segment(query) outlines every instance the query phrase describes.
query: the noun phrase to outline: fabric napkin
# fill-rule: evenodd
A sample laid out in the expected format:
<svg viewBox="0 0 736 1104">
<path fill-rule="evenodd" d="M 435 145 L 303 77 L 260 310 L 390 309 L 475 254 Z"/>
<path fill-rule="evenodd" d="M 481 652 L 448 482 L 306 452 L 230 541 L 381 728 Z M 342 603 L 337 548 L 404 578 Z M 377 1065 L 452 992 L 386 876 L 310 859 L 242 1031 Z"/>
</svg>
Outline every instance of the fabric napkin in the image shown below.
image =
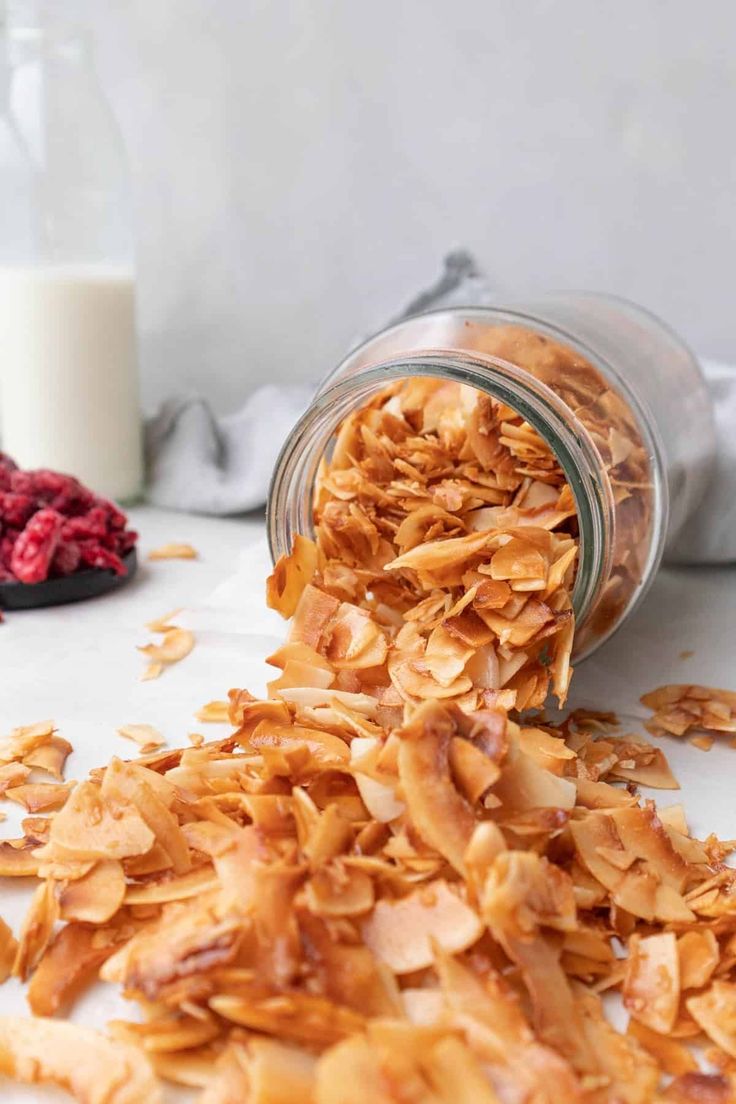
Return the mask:
<svg viewBox="0 0 736 1104">
<path fill-rule="evenodd" d="M 314 393 L 315 387 L 268 384 L 255 389 L 238 411 L 217 418 L 204 396 L 193 394 L 171 397 L 146 426 L 149 501 L 158 506 L 191 512 L 220 515 L 239 514 L 265 505 L 270 478 L 282 445 Z M 683 529 L 668 558 L 681 563 L 723 563 L 736 560 L 736 366 L 701 359 L 714 402 L 718 451 L 714 473 L 703 503 Z M 440 279 L 416 296 L 391 322 L 434 308 L 465 305 L 491 305 L 498 297 L 469 253 L 458 251 L 447 255 Z"/>
</svg>

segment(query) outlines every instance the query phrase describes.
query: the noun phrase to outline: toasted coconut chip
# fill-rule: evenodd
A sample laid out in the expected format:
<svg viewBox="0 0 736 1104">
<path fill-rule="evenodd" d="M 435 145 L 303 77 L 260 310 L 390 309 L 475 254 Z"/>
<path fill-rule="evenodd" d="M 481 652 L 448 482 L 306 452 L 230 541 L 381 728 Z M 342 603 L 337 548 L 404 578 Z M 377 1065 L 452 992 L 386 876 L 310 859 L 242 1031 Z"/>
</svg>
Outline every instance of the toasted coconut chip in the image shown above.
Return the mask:
<svg viewBox="0 0 736 1104">
<path fill-rule="evenodd" d="M 631 1035 L 620 1035 L 604 1017 L 600 999 L 592 993 L 580 989 L 576 1004 L 581 1015 L 586 1039 L 594 1054 L 597 1068 L 601 1076 L 609 1080 L 611 1096 L 635 1104 L 649 1104 L 659 1079 L 659 1074 L 655 1063 Z"/>
<path fill-rule="evenodd" d="M 37 839 L 6 840 L 0 841 L 0 877 L 23 877 L 36 875 L 40 865 L 40 861 L 34 853 L 38 846 Z"/>
<path fill-rule="evenodd" d="M 194 559 L 198 558 L 198 552 L 191 544 L 185 543 L 169 543 L 151 550 L 148 554 L 148 559 L 153 561 L 157 560 L 176 559 Z"/>
<path fill-rule="evenodd" d="M 356 693 L 329 688 L 325 690 L 309 687 L 284 690 L 280 691 L 280 696 L 285 702 L 300 707 L 318 708 L 322 706 L 337 707 L 343 706 L 366 717 L 373 717 L 377 711 L 376 699 L 367 694 Z"/>
<path fill-rule="evenodd" d="M 339 925 L 327 918 L 320 918 L 301 911 L 299 917 L 300 931 L 305 942 L 310 969 L 326 995 L 332 1000 L 355 1010 L 366 1016 L 391 1016 L 401 1014 L 402 1006 L 397 982 L 392 972 L 380 962 L 364 944 L 336 942 L 335 935 Z"/>
<path fill-rule="evenodd" d="M 701 931 L 694 930 L 687 932 L 677 938 L 677 947 L 680 975 L 680 983 L 683 990 L 701 988 L 707 984 L 719 964 L 720 958 L 720 950 L 717 939 L 712 930 L 706 929 Z"/>
<path fill-rule="evenodd" d="M 179 874 L 186 873 L 191 867 L 189 847 L 176 818 L 159 795 L 163 791 L 166 796 L 166 784 L 161 782 L 155 773 L 136 764 L 122 762 L 115 757 L 106 769 L 102 786 L 102 794 L 106 799 L 123 805 L 127 802 L 140 813 L 142 819 L 153 833 L 155 838 L 171 858 L 174 871 Z"/>
<path fill-rule="evenodd" d="M 501 776 L 500 765 L 468 740 L 457 736 L 452 739 L 449 750 L 449 762 L 453 777 L 458 788 L 470 804 L 474 805 L 484 797 Z"/>
<path fill-rule="evenodd" d="M 13 761 L 0 765 L 0 796 L 4 796 L 9 788 L 13 788 L 23 784 L 31 773 L 31 767 L 22 763 Z"/>
<path fill-rule="evenodd" d="M 435 1044 L 420 1064 L 431 1086 L 441 1099 L 449 1104 L 497 1104 L 499 1097 L 490 1083 L 485 1069 L 473 1052 L 464 1042 L 453 1036 L 446 1036 Z"/>
<path fill-rule="evenodd" d="M 334 674 L 334 667 L 331 663 L 312 647 L 302 642 L 289 642 L 278 649 L 267 658 L 266 662 L 284 671 L 289 662 L 296 662 L 307 667 L 315 667 Z"/>
<path fill-rule="evenodd" d="M 457 953 L 473 945 L 482 934 L 482 923 L 477 914 L 442 880 L 437 880 L 397 901 L 382 900 L 377 903 L 370 917 L 361 927 L 363 939 L 376 956 L 399 975 L 411 973 L 431 965 L 434 960 L 434 945 L 449 953 Z"/>
<path fill-rule="evenodd" d="M 498 976 L 490 969 L 480 978 L 457 959 L 443 955 L 438 958 L 438 971 L 451 1022 L 466 1033 L 475 1051 L 489 1066 L 493 1081 L 504 1094 L 526 1092 L 529 1098 L 548 1104 L 556 1104 L 560 1100 L 578 1101 L 582 1099 L 580 1085 L 572 1068 L 566 1060 L 547 1047 L 537 1042 L 515 999 Z"/>
<path fill-rule="evenodd" d="M 0 985 L 10 976 L 17 953 L 18 945 L 9 926 L 0 917 Z"/>
<path fill-rule="evenodd" d="M 2 1017 L 0 1021 L 0 1070 L 16 1080 L 31 1084 L 53 1083 L 67 1090 L 82 1104 L 139 1104 L 144 1100 L 149 1104 L 162 1104 L 163 1097 L 152 1071 L 140 1050 L 110 1039 L 94 1031 L 71 1024 L 39 1018 L 29 1019 Z"/>
<path fill-rule="evenodd" d="M 365 807 L 373 818 L 380 823 L 388 823 L 401 815 L 407 806 L 396 797 L 396 779 L 375 769 L 367 773 L 360 769 L 366 762 L 371 753 L 377 754 L 381 746 L 379 740 L 374 737 L 355 737 L 350 744 L 351 765 L 356 783 Z"/>
<path fill-rule="evenodd" d="M 297 992 L 258 996 L 254 994 L 248 998 L 232 996 L 215 996 L 210 1001 L 210 1007 L 222 1017 L 262 1033 L 275 1035 L 282 1039 L 320 1046 L 328 1046 L 337 1041 L 360 1030 L 364 1024 L 364 1018 L 353 1010 L 336 1004 L 322 997 Z"/>
<path fill-rule="evenodd" d="M 337 766 L 349 760 L 349 745 L 338 737 L 318 729 L 295 725 L 289 726 L 274 725 L 265 721 L 259 724 L 250 738 L 250 746 L 255 749 L 279 748 L 287 751 L 303 747 L 316 763 L 323 767 L 328 764 Z"/>
<path fill-rule="evenodd" d="M 446 1008 L 444 996 L 440 989 L 430 988 L 408 988 L 401 990 L 401 999 L 406 1017 L 414 1024 L 421 1026 L 431 1026 L 439 1023 L 444 1019 Z"/>
<path fill-rule="evenodd" d="M 16 802 L 32 813 L 42 812 L 59 809 L 64 805 L 73 787 L 71 783 L 28 783 L 8 788 L 5 793 L 6 798 Z"/>
<path fill-rule="evenodd" d="M 584 820 L 571 822 L 570 827 L 579 858 L 595 879 L 609 891 L 616 904 L 637 916 L 650 920 L 656 918 L 666 921 L 693 920 L 694 915 L 679 893 L 686 867 L 672 846 L 663 828 L 651 810 L 636 808 L 618 808 L 607 814 L 591 813 Z"/>
<path fill-rule="evenodd" d="M 270 1099 L 276 1104 L 291 1101 L 306 1101 L 312 1098 L 316 1060 L 313 1055 L 295 1047 L 286 1045 L 267 1038 L 252 1038 L 248 1044 L 247 1070 L 250 1090 L 254 1103 L 259 1100 L 266 1101 Z"/>
<path fill-rule="evenodd" d="M 60 916 L 54 881 L 49 879 L 38 886 L 32 898 L 26 913 L 20 930 L 17 949 L 12 970 L 13 974 L 24 980 L 35 967 L 43 954 L 52 936 L 54 926 Z"/>
<path fill-rule="evenodd" d="M 340 606 L 338 599 L 312 584 L 307 584 L 300 596 L 291 622 L 288 639 L 290 643 L 301 643 L 315 649 L 319 648 L 331 622 Z"/>
<path fill-rule="evenodd" d="M 219 1057 L 216 1064 L 216 1072 L 207 1085 L 197 1104 L 230 1104 L 235 1101 L 244 1100 L 250 1096 L 250 1080 L 247 1068 L 247 1051 L 242 1044 L 230 1043 Z"/>
<path fill-rule="evenodd" d="M 279 559 L 267 584 L 267 601 L 269 606 L 288 618 L 292 617 L 305 586 L 311 581 L 317 566 L 317 551 L 315 543 L 298 534 L 294 539 L 292 553 Z"/>
<path fill-rule="evenodd" d="M 87 874 L 63 887 L 59 896 L 60 914 L 62 919 L 98 924 L 103 924 L 114 916 L 125 897 L 126 881 L 122 865 L 117 859 L 105 859 L 95 864 Z"/>
<path fill-rule="evenodd" d="M 60 930 L 46 949 L 33 975 L 28 990 L 28 1003 L 35 1016 L 52 1016 L 73 1002 L 82 990 L 95 980 L 100 966 L 110 956 L 121 933 L 115 929 L 96 929 L 71 922 Z"/>
<path fill-rule="evenodd" d="M 118 859 L 146 853 L 154 843 L 155 836 L 135 807 L 126 801 L 118 802 L 101 794 L 99 787 L 88 781 L 76 786 L 63 808 L 53 819 L 48 846 L 58 845 L 67 856 L 79 859 Z"/>
<path fill-rule="evenodd" d="M 732 1058 L 736 1058 L 736 983 L 716 980 L 703 993 L 686 998 L 685 1004 L 688 1012 L 711 1040 Z"/>
<path fill-rule="evenodd" d="M 313 665 L 295 660 L 288 660 L 280 677 L 268 683 L 268 689 L 269 695 L 274 697 L 279 696 L 281 689 L 286 690 L 301 687 L 322 689 L 323 690 L 332 685 L 335 679 L 335 673 L 330 669 L 326 669 L 322 666 Z"/>
<path fill-rule="evenodd" d="M 563 738 L 551 735 L 538 727 L 527 727 L 521 726 L 518 732 L 518 743 L 521 750 L 538 764 L 554 774 L 560 775 L 564 773 L 566 763 L 576 758 L 576 753 L 566 745 Z"/>
<path fill-rule="evenodd" d="M 357 916 L 369 912 L 374 905 L 374 892 L 372 879 L 364 872 L 358 869 L 351 869 L 336 862 L 315 872 L 306 884 L 305 893 L 307 906 L 313 914 L 326 917 Z"/>
<path fill-rule="evenodd" d="M 152 633 L 162 633 L 176 626 L 173 623 L 178 614 L 182 612 L 183 607 L 179 607 L 162 616 L 146 623 L 145 627 Z"/>
<path fill-rule="evenodd" d="M 399 778 L 413 824 L 424 841 L 445 856 L 455 869 L 462 873 L 464 869 L 464 854 L 471 837 L 474 825 L 474 818 L 470 805 L 456 788 L 451 775 L 450 762 L 450 746 L 457 730 L 453 713 L 438 704 L 428 703 L 416 711 L 409 725 L 402 730 L 399 757 Z"/>
<path fill-rule="evenodd" d="M 675 1039 L 656 1032 L 633 1018 L 629 1023 L 627 1030 L 646 1051 L 654 1058 L 665 1073 L 675 1076 L 679 1076 L 697 1070 L 698 1066 L 694 1056 L 684 1045 Z"/>
<path fill-rule="evenodd" d="M 597 741 L 603 745 L 609 747 L 616 760 L 610 767 L 610 777 L 617 780 L 631 781 L 654 788 L 663 789 L 678 789 L 679 785 L 673 775 L 662 751 L 649 744 L 624 737 L 613 740 Z"/>
<path fill-rule="evenodd" d="M 645 937 L 633 935 L 629 943 L 629 954 L 623 988 L 623 1003 L 633 1017 L 655 1032 L 665 1035 L 671 1030 L 678 1016 L 680 996 L 680 977 L 677 941 L 673 932 L 665 932 Z"/>
<path fill-rule="evenodd" d="M 144 751 L 153 750 L 164 745 L 166 741 L 158 729 L 151 725 L 145 724 L 129 724 L 118 728 L 117 731 L 119 735 L 136 743 L 144 749 Z"/>
<path fill-rule="evenodd" d="M 163 634 L 163 641 L 159 644 L 151 644 L 139 646 L 138 650 L 148 657 L 152 662 L 148 670 L 156 664 L 168 665 L 178 662 L 187 656 L 194 646 L 195 640 L 194 635 L 190 630 L 176 627 L 166 630 Z"/>
<path fill-rule="evenodd" d="M 40 745 L 24 755 L 23 762 L 25 766 L 51 775 L 58 780 L 62 779 L 66 760 L 73 750 L 71 745 L 66 739 L 54 733 L 46 743 Z"/>
<path fill-rule="evenodd" d="M 497 854 L 488 870 L 481 901 L 482 915 L 500 941 L 504 942 L 511 936 L 526 938 L 536 934 L 541 925 L 564 931 L 573 931 L 578 927 L 572 880 L 558 867 L 533 852 L 503 850 Z"/>
<path fill-rule="evenodd" d="M 670 1104 L 732 1104 L 736 1087 L 733 1077 L 725 1076 L 721 1074 L 708 1074 L 696 1072 L 687 1072 L 677 1077 L 665 1090 L 662 1099 Z"/>
<path fill-rule="evenodd" d="M 570 809 L 574 807 L 576 796 L 575 784 L 571 780 L 553 775 L 522 750 L 514 728 L 509 729 L 509 748 L 500 779 L 492 791 L 500 802 L 503 814 L 511 814 L 539 808 L 549 808 Z"/>
<path fill-rule="evenodd" d="M 215 889 L 218 885 L 218 878 L 211 867 L 206 866 L 176 877 L 165 877 L 160 880 L 137 886 L 129 886 L 125 889 L 124 897 L 126 905 L 160 904 L 187 899 Z"/>
<path fill-rule="evenodd" d="M 425 543 L 396 558 L 386 566 L 386 570 L 393 572 L 409 569 L 420 572 L 444 571 L 464 562 L 485 549 L 491 542 L 491 538 L 486 531 L 452 539 Z"/>
<path fill-rule="evenodd" d="M 349 669 L 358 670 L 378 666 L 385 661 L 388 648 L 387 641 L 384 633 L 367 612 L 352 604 L 343 602 L 338 608 L 327 629 L 328 641 L 326 648 L 326 657 L 335 669 Z"/>
<path fill-rule="evenodd" d="M 173 1084 L 196 1089 L 203 1089 L 209 1086 L 213 1080 L 215 1065 L 221 1053 L 220 1048 L 216 1044 L 185 1051 L 165 1052 L 149 1051 L 147 1057 L 156 1075 Z"/>
<path fill-rule="evenodd" d="M 196 719 L 202 723 L 229 723 L 230 702 L 215 700 L 207 703 L 200 709 L 195 714 Z"/>
<path fill-rule="evenodd" d="M 43 745 L 49 743 L 55 731 L 54 722 L 49 720 L 13 729 L 8 738 L 0 741 L 0 762 L 22 761 L 26 755 Z"/>
<path fill-rule="evenodd" d="M 158 678 L 163 672 L 164 668 L 164 664 L 160 662 L 154 662 L 147 664 L 141 676 L 141 681 L 148 681 Z"/>
<path fill-rule="evenodd" d="M 194 1016 L 184 1015 L 171 1016 L 142 1023 L 129 1023 L 121 1021 L 111 1021 L 108 1026 L 113 1037 L 124 1041 L 137 1042 L 148 1054 L 157 1053 L 178 1052 L 205 1045 L 220 1036 L 221 1028 L 214 1018 L 197 1008 L 198 1015 Z"/>
<path fill-rule="evenodd" d="M 154 923 L 143 929 L 105 963 L 100 973 L 103 980 L 122 982 L 126 989 L 140 993 L 150 1000 L 155 1000 L 167 986 L 197 974 L 200 970 L 231 962 L 237 951 L 243 928 L 234 914 L 219 919 L 214 899 L 203 896 L 198 899 L 166 906 Z"/>
</svg>

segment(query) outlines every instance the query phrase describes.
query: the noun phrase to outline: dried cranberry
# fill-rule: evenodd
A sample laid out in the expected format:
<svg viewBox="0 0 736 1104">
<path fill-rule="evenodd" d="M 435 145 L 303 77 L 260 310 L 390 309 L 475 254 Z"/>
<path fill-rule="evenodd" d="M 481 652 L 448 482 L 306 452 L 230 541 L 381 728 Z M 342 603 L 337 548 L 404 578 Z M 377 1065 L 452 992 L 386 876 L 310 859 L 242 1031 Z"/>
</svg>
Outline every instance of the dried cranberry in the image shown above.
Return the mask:
<svg viewBox="0 0 736 1104">
<path fill-rule="evenodd" d="M 35 498 L 35 488 L 32 473 L 19 470 L 12 470 L 10 476 L 10 488 L 13 492 L 30 496 Z"/>
<path fill-rule="evenodd" d="M 16 470 L 18 466 L 14 460 L 7 454 L 1 451 L 0 452 L 0 467 L 9 471 Z"/>
<path fill-rule="evenodd" d="M 82 516 L 70 518 L 64 522 L 63 536 L 65 540 L 72 540 L 101 539 L 107 534 L 107 513 L 102 507 L 94 506 L 89 512 Z"/>
<path fill-rule="evenodd" d="M 106 514 L 109 528 L 113 530 L 124 530 L 127 524 L 127 516 L 110 500 L 99 497 L 95 501 L 95 506 L 104 510 Z"/>
<path fill-rule="evenodd" d="M 8 527 L 6 527 L 0 540 L 0 564 L 9 571 L 13 550 L 17 539 L 20 534 L 20 530 Z"/>
<path fill-rule="evenodd" d="M 31 496 L 10 491 L 0 491 L 0 519 L 6 524 L 12 527 L 22 529 L 36 508 L 34 500 Z"/>
<path fill-rule="evenodd" d="M 95 541 L 90 540 L 80 543 L 81 562 L 91 567 L 113 570 L 116 575 L 127 575 L 127 569 L 118 556 Z"/>
<path fill-rule="evenodd" d="M 81 552 L 80 545 L 73 541 L 60 543 L 56 549 L 51 564 L 50 574 L 60 576 L 64 576 L 69 575 L 76 571 L 80 564 L 81 560 Z"/>
<path fill-rule="evenodd" d="M 37 470 L 21 473 L 23 477 L 18 480 L 28 489 L 25 493 L 32 493 L 40 503 L 48 504 L 59 512 L 67 515 L 86 511 L 94 502 L 94 495 L 74 477 L 46 469 Z"/>
<path fill-rule="evenodd" d="M 18 537 L 13 548 L 10 564 L 10 568 L 18 579 L 25 583 L 35 583 L 45 580 L 48 576 L 50 565 L 61 537 L 64 519 L 57 511 L 46 508 L 40 510 L 32 517 Z"/>
<path fill-rule="evenodd" d="M 138 532 L 131 530 L 127 530 L 117 534 L 117 550 L 120 555 L 124 555 L 134 547 L 138 539 Z"/>
<path fill-rule="evenodd" d="M 7 568 L 0 564 L 0 583 L 11 582 L 16 581 L 15 577 L 11 571 Z"/>
</svg>

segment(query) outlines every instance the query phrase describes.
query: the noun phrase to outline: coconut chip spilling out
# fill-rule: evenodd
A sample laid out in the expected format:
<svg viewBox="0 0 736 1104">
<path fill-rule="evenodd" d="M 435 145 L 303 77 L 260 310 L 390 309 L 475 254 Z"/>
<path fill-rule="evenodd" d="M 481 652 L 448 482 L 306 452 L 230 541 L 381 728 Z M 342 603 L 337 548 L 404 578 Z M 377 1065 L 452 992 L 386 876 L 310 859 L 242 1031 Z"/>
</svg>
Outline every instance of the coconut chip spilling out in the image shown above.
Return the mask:
<svg viewBox="0 0 736 1104">
<path fill-rule="evenodd" d="M 185 543 L 168 543 L 148 552 L 148 559 L 152 561 L 174 559 L 184 559 L 188 560 L 198 558 L 198 552 L 191 544 Z"/>
<path fill-rule="evenodd" d="M 199 721 L 230 721 L 228 733 L 173 749 L 155 745 L 147 725 L 120 730 L 147 746 L 137 760 L 114 760 L 71 789 L 62 808 L 26 820 L 24 837 L 0 844 L 0 875 L 38 879 L 28 915 L 17 937 L 0 922 L 0 974 L 27 979 L 32 1020 L 0 1020 L 0 1071 L 25 1082 L 51 1082 L 94 1104 L 161 1100 L 159 1078 L 196 1089 L 205 1104 L 727 1104 L 736 1087 L 736 872 L 724 864 L 732 844 L 691 837 L 681 805 L 657 808 L 637 795 L 638 784 L 670 791 L 678 786 L 661 751 L 639 737 L 619 734 L 610 715 L 576 712 L 554 727 L 522 712 L 568 690 L 573 626 L 571 599 L 577 544 L 571 495 L 543 442 L 511 412 L 453 385 L 413 381 L 392 387 L 344 424 L 317 486 L 315 542 L 300 537 L 268 581 L 269 602 L 291 620 L 286 641 L 269 659 L 275 673 L 265 700 L 238 689 L 202 708 Z M 699 687 L 669 687 L 648 696 L 657 731 L 725 730 L 733 696 Z M 58 1020 L 97 978 L 120 988 L 138 1013 L 109 1025 L 107 1037 Z M 15 732 L 0 753 L 9 790 L 25 786 L 27 762 L 55 737 L 53 726 Z M 621 1032 L 605 1016 L 604 996 L 619 991 L 630 1022 Z M 700 1072 L 692 1044 L 702 1044 L 716 1072 Z"/>
<path fill-rule="evenodd" d="M 141 677 L 145 681 L 157 678 L 162 674 L 165 668 L 182 660 L 192 651 L 195 643 L 194 634 L 189 630 L 169 623 L 175 612 L 167 618 L 152 622 L 146 625 L 150 632 L 161 636 L 161 642 L 138 646 L 138 650 L 149 660 Z"/>
</svg>

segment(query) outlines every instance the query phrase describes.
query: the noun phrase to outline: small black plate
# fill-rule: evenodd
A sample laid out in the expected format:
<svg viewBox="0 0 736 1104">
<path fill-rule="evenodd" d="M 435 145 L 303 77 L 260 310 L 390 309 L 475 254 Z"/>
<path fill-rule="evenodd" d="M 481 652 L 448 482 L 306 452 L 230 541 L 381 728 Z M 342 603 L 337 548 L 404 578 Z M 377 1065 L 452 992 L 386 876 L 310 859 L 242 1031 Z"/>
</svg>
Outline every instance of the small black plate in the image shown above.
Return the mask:
<svg viewBox="0 0 736 1104">
<path fill-rule="evenodd" d="M 137 557 L 135 549 L 131 549 L 123 558 L 123 562 L 127 569 L 127 574 L 123 576 L 116 575 L 110 570 L 94 568 L 33 584 L 26 584 L 19 582 L 10 582 L 0 583 L 0 609 L 11 610 L 29 609 L 68 603 L 95 597 L 119 588 L 131 580 L 137 571 Z"/>
</svg>

